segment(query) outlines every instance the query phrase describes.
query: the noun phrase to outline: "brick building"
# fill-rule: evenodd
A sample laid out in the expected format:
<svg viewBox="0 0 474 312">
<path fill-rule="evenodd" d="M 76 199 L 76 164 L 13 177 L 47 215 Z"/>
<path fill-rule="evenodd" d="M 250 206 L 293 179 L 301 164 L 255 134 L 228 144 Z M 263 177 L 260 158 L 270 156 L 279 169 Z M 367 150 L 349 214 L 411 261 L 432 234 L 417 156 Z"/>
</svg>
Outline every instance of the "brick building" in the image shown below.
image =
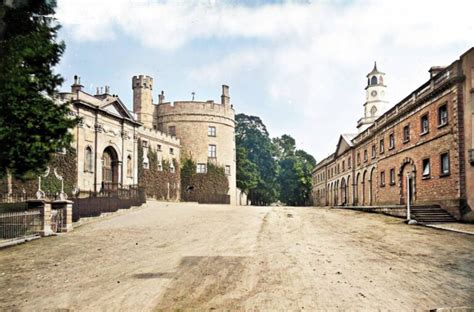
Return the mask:
<svg viewBox="0 0 474 312">
<path fill-rule="evenodd" d="M 433 67 L 429 70 L 430 79 L 408 95 L 401 101 L 386 111 L 384 73 L 378 71 L 377 66 L 367 75 L 366 100 L 364 107 L 364 117 L 358 121 L 359 133 L 341 135 L 335 153 L 319 163 L 313 171 L 313 197 L 316 205 L 343 205 L 364 206 L 407 205 L 407 196 L 413 205 L 438 205 L 459 219 L 472 220 L 474 216 L 474 129 L 474 48 L 472 48 L 447 67 Z"/>
</svg>

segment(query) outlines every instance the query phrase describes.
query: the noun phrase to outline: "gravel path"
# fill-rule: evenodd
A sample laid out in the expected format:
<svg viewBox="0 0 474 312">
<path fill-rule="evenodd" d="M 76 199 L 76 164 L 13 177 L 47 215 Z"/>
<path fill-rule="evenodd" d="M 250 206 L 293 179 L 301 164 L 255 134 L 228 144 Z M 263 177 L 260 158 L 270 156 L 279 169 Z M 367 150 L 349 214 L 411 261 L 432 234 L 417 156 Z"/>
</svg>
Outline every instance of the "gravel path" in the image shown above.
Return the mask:
<svg viewBox="0 0 474 312">
<path fill-rule="evenodd" d="M 273 207 L 240 207 L 149 202 L 147 206 L 118 215 L 100 218 L 78 228 L 74 232 L 0 250 L 0 310 L 45 310 L 68 309 L 79 311 L 134 311 L 192 309 L 203 310 L 406 310 L 464 306 L 474 306 L 474 236 L 403 224 L 401 219 L 352 211 L 313 208 Z"/>
</svg>

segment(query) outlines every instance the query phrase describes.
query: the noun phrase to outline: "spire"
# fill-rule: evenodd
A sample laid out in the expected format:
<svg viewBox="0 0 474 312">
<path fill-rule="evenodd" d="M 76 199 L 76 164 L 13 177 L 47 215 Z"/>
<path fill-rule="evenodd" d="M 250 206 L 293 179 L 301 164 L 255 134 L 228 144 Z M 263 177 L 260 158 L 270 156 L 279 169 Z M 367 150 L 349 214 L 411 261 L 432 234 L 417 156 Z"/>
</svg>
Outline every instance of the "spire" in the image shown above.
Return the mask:
<svg viewBox="0 0 474 312">
<path fill-rule="evenodd" d="M 374 67 L 372 71 L 374 72 L 378 72 L 377 67 L 376 61 L 374 61 Z"/>
</svg>

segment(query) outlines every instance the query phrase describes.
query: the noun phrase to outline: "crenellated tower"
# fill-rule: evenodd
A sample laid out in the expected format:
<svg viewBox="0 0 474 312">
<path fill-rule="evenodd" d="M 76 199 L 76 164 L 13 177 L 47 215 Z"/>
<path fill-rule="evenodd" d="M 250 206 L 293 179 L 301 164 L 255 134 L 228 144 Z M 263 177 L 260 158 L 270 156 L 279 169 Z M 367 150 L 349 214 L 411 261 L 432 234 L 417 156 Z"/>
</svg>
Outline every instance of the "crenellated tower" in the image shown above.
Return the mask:
<svg viewBox="0 0 474 312">
<path fill-rule="evenodd" d="M 153 118 L 155 107 L 153 104 L 152 89 L 153 91 L 153 78 L 148 76 L 142 75 L 132 77 L 133 101 L 133 109 L 134 113 L 136 113 L 138 121 L 140 121 L 145 127 L 149 128 L 153 128 Z"/>
<path fill-rule="evenodd" d="M 386 111 L 388 105 L 388 101 L 386 101 L 386 89 L 387 87 L 384 82 L 385 78 L 385 73 L 378 71 L 376 61 L 374 67 L 371 72 L 367 76 L 366 97 L 366 101 L 364 104 L 364 116 L 358 122 L 357 129 L 361 132 L 368 128 L 372 123 Z"/>
</svg>

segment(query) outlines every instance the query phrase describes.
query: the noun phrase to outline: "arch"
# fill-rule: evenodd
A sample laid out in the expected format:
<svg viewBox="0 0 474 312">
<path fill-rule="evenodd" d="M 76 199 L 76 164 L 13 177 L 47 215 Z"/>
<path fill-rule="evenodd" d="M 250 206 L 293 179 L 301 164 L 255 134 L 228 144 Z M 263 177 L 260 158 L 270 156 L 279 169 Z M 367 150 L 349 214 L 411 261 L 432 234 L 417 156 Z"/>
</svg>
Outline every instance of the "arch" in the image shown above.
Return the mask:
<svg viewBox="0 0 474 312">
<path fill-rule="evenodd" d="M 367 177 L 367 170 L 364 170 L 363 174 L 362 175 L 361 183 L 362 183 L 361 187 L 362 193 L 361 199 L 362 198 L 361 202 L 364 207 L 367 203 L 366 201 L 367 201 L 366 193 L 367 187 L 366 183 Z"/>
<path fill-rule="evenodd" d="M 354 197 L 354 204 L 356 207 L 359 203 L 359 187 L 360 173 L 357 173 L 355 182 L 354 183 L 354 189 L 353 193 Z"/>
<path fill-rule="evenodd" d="M 400 200 L 400 204 L 405 205 L 408 203 L 406 202 L 407 196 L 407 176 L 409 173 L 412 177 L 408 180 L 411 184 L 410 190 L 411 196 L 410 195 L 411 202 L 416 202 L 416 166 L 414 160 L 408 157 L 402 160 L 398 173 L 399 183 Z"/>
<path fill-rule="evenodd" d="M 372 117 L 376 115 L 377 111 L 377 107 L 375 105 L 373 106 L 372 107 L 370 111 Z"/>
<path fill-rule="evenodd" d="M 342 178 L 341 181 L 341 185 L 340 189 L 341 195 L 341 205 L 345 206 L 346 204 L 347 206 L 347 193 L 346 182 L 345 178 Z"/>
<path fill-rule="evenodd" d="M 373 167 L 370 172 L 369 181 L 369 205 L 374 205 L 375 199 L 374 181 L 374 177 L 375 167 Z"/>
<path fill-rule="evenodd" d="M 112 146 L 107 146 L 104 150 L 102 154 L 102 190 L 116 190 L 118 186 L 119 180 L 119 176 L 118 172 L 119 166 L 119 160 L 118 155 L 116 151 Z"/>
<path fill-rule="evenodd" d="M 371 85 L 375 85 L 379 82 L 377 82 L 377 77 L 376 76 L 372 76 L 371 81 Z"/>
<path fill-rule="evenodd" d="M 84 171 L 87 172 L 93 172 L 93 152 L 91 147 L 87 145 L 84 151 Z"/>
</svg>

